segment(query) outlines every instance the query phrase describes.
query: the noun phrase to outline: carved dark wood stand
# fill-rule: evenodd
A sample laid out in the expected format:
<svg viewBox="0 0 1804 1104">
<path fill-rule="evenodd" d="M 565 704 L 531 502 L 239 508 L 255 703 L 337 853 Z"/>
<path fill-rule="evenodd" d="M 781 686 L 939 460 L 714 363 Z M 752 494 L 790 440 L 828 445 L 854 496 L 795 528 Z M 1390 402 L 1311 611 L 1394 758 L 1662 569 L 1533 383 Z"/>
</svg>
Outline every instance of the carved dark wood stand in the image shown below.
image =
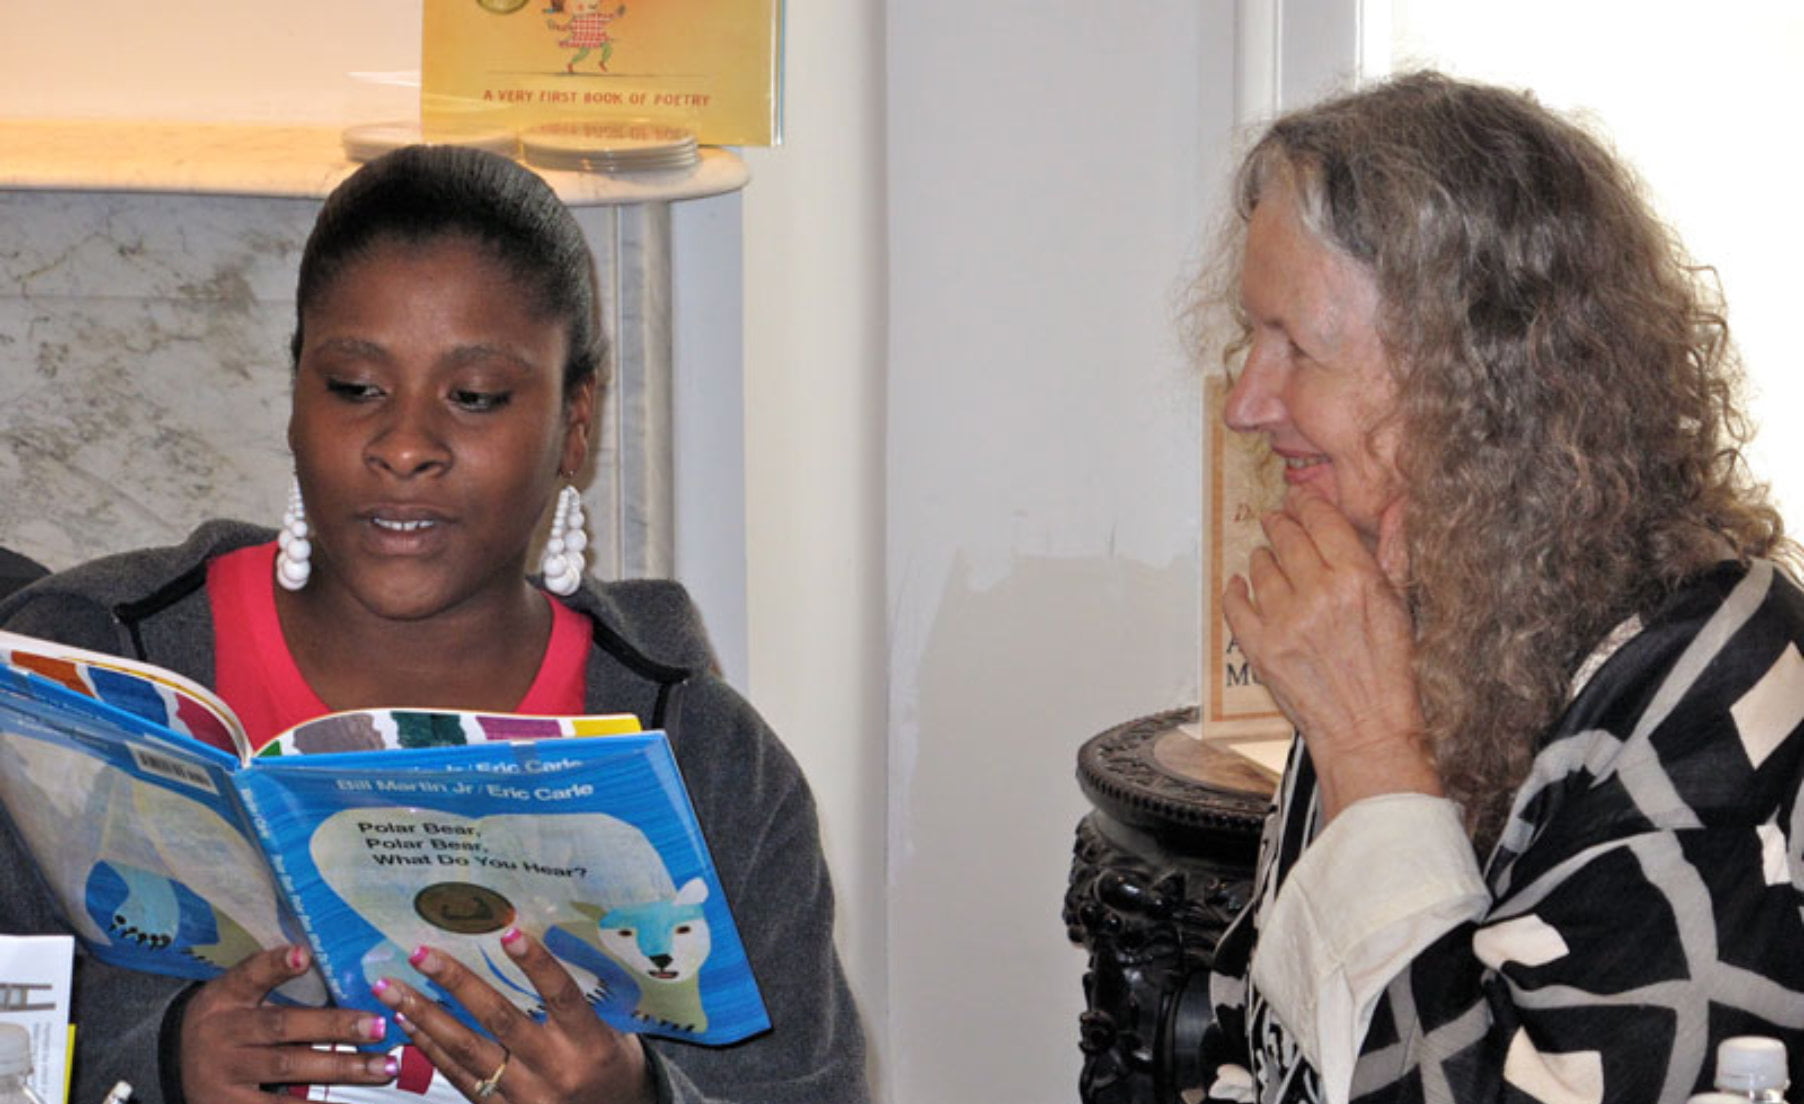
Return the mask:
<svg viewBox="0 0 1804 1104">
<path fill-rule="evenodd" d="M 1064 914 L 1070 938 L 1090 952 L 1084 986 L 1088 1008 L 1080 1018 L 1080 1046 L 1085 1056 L 1079 1089 L 1083 1104 L 1175 1104 L 1201 1088 L 1197 1059 L 1199 1035 L 1210 1019 L 1206 977 L 1217 940 L 1246 901 L 1271 784 L 1259 771 L 1182 733 L 1177 726 L 1196 721 L 1195 708 L 1154 715 L 1125 723 L 1091 738 L 1078 753 L 1078 784 L 1096 808 L 1079 823 Z"/>
</svg>

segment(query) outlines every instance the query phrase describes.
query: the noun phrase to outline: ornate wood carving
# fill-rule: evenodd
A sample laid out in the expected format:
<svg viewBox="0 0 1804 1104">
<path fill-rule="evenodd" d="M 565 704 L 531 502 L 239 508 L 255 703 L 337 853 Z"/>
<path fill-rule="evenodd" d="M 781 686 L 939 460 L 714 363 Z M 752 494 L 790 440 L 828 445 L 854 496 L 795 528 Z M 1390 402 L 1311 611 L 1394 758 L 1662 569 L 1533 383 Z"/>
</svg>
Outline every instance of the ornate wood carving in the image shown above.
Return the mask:
<svg viewBox="0 0 1804 1104">
<path fill-rule="evenodd" d="M 1265 796 L 1224 789 L 1169 772 L 1150 754 L 1155 738 L 1196 716 L 1191 709 L 1144 718 L 1107 731 L 1089 741 L 1079 753 L 1079 783 L 1097 808 L 1077 826 L 1071 878 L 1063 906 L 1069 937 L 1086 948 L 1091 959 L 1083 981 L 1087 1008 L 1080 1018 L 1080 1047 L 1085 1055 L 1079 1094 L 1085 1104 L 1167 1104 L 1196 1084 L 1195 1055 L 1208 1010 L 1206 979 L 1216 941 L 1247 900 Z"/>
</svg>

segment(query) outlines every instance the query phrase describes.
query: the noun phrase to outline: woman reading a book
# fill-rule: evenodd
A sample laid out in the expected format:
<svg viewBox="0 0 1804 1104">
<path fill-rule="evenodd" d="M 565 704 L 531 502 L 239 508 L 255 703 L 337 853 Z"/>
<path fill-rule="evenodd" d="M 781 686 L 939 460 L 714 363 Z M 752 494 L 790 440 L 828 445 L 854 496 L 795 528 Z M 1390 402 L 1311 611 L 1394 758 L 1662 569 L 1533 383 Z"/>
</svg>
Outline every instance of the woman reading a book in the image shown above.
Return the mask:
<svg viewBox="0 0 1804 1104">
<path fill-rule="evenodd" d="M 1732 353 L 1709 294 L 1617 160 L 1594 139 L 1522 95 L 1420 73 L 1280 118 L 1248 154 L 1238 175 L 1236 257 L 1220 295 L 1238 323 L 1225 416 L 1230 428 L 1263 436 L 1283 465 L 1288 494 L 1263 523 L 1267 541 L 1222 596 L 1234 635 L 1298 733 L 1264 841 L 1250 905 L 1219 944 L 1211 990 L 1217 1013 L 1203 1046 L 1211 1098 L 1265 1101 L 1680 1101 L 1709 1083 L 1715 1042 L 1730 1034 L 1777 1035 L 1804 1056 L 1804 591 L 1767 556 L 1795 556 L 1764 493 L 1745 476 Z"/>
<path fill-rule="evenodd" d="M 97 1099 L 116 1078 L 130 1079 L 143 1099 L 215 1104 L 255 1100 L 276 1086 L 304 1086 L 337 1099 L 402 1099 L 420 1093 L 489 1103 L 864 1100 L 862 1032 L 831 943 L 832 901 L 809 792 L 793 760 L 749 706 L 717 678 L 697 614 L 677 585 L 650 581 L 595 585 L 582 579 L 580 523 L 566 489 L 585 459 L 605 360 L 587 247 L 573 218 L 542 180 L 506 159 L 470 150 L 414 146 L 365 165 L 326 200 L 300 263 L 289 440 L 298 481 L 280 544 L 268 530 L 225 521 L 205 524 L 184 545 L 113 557 L 51 577 L 0 605 L 0 623 L 16 631 L 153 662 L 213 686 L 259 742 L 328 710 L 414 706 L 548 714 L 630 712 L 668 733 L 765 997 L 773 1030 L 729 1049 L 688 1046 L 616 1032 L 593 1013 L 572 979 L 532 934 L 509 929 L 493 945 L 533 981 L 549 1013 L 537 1023 L 480 978 L 425 946 L 413 965 L 491 1031 L 470 1032 L 418 989 L 398 980 L 381 988 L 418 1050 L 358 1054 L 343 1047 L 387 1038 L 389 1017 L 266 1003 L 267 992 L 311 967 L 304 947 L 268 949 L 203 985 L 85 963 L 78 968 L 76 1098 Z M 0 843 L 0 931 L 65 930 L 10 830 Z M 528 575 L 528 549 L 546 514 L 554 521 L 539 582 Z"/>
</svg>

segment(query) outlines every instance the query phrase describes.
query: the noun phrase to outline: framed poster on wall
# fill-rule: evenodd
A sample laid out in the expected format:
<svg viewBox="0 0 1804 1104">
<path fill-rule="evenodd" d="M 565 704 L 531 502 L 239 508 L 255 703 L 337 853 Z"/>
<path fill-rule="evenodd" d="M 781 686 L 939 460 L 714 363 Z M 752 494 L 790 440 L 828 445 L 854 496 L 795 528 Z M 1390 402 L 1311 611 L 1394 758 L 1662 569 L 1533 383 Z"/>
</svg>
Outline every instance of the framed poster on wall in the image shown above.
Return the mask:
<svg viewBox="0 0 1804 1104">
<path fill-rule="evenodd" d="M 1199 725 L 1201 738 L 1222 744 L 1279 772 L 1294 729 L 1252 670 L 1221 609 L 1220 597 L 1233 575 L 1244 573 L 1251 552 L 1266 541 L 1258 519 L 1281 503 L 1283 492 L 1280 465 L 1261 439 L 1229 432 L 1222 419 L 1229 381 L 1218 373 L 1205 380 L 1203 440 L 1203 604 L 1201 694 Z"/>
</svg>

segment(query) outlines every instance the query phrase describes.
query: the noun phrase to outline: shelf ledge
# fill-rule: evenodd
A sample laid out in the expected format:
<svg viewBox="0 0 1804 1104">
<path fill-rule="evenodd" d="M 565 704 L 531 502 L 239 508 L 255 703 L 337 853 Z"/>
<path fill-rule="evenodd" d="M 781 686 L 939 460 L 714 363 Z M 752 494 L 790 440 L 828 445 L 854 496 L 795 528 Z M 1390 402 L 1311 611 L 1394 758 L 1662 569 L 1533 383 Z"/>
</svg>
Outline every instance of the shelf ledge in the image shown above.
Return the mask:
<svg viewBox="0 0 1804 1104">
<path fill-rule="evenodd" d="M 0 190 L 177 193 L 321 199 L 358 166 L 345 157 L 338 127 L 119 120 L 0 119 Z M 703 148 L 698 164 L 685 171 L 612 175 L 535 169 L 571 206 L 599 206 L 692 199 L 738 191 L 749 181 L 749 171 L 740 156 L 725 149 Z"/>
</svg>

